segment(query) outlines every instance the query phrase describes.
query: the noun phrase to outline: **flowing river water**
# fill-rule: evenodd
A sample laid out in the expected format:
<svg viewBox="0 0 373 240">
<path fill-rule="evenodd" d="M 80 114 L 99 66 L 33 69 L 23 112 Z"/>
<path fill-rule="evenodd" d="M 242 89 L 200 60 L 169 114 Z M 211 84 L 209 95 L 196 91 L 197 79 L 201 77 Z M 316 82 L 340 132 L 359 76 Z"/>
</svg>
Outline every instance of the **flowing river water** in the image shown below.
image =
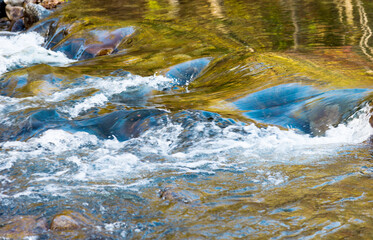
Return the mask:
<svg viewBox="0 0 373 240">
<path fill-rule="evenodd" d="M 71 210 L 93 220 L 86 228 L 73 231 L 44 230 L 34 235 L 33 239 L 340 239 L 370 239 L 373 235 L 373 180 L 371 108 L 373 97 L 373 2 L 369 0 L 186 0 L 72 0 L 27 31 L 18 35 L 0 34 L 0 227 L 16 216 L 35 216 L 46 219 L 49 225 L 53 216 L 64 210 Z"/>
</svg>

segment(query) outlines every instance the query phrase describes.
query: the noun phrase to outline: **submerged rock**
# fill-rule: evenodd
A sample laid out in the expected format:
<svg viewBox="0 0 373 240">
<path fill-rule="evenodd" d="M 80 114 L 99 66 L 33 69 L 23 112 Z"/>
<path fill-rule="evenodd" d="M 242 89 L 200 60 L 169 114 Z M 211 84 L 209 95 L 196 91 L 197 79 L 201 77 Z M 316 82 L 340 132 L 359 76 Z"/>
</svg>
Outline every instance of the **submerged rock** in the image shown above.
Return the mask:
<svg viewBox="0 0 373 240">
<path fill-rule="evenodd" d="M 181 86 L 187 84 L 192 81 L 199 76 L 200 73 L 207 67 L 211 60 L 211 58 L 199 58 L 201 59 L 197 59 L 185 62 L 174 66 L 170 68 L 166 74 L 166 77 L 171 78 L 176 80 L 175 86 L 176 85 L 177 85 Z"/>
<path fill-rule="evenodd" d="M 171 187 L 167 187 L 165 188 L 160 190 L 159 193 L 159 197 L 165 200 L 172 202 L 180 202 L 186 204 L 191 203 L 192 201 L 192 199 L 185 195 L 183 191 Z"/>
<path fill-rule="evenodd" d="M 117 29 L 113 31 L 101 30 L 92 30 L 84 34 L 80 33 L 79 36 L 81 37 L 73 36 L 62 43 L 53 48 L 54 52 L 55 51 L 63 52 L 67 56 L 72 59 L 79 60 L 84 60 L 99 56 L 111 54 L 117 50 L 117 48 L 124 39 L 128 37 L 134 33 L 134 28 L 132 27 L 123 28 Z M 83 35 L 83 37 L 80 36 Z"/>
<path fill-rule="evenodd" d="M 336 126 L 346 120 L 353 114 L 355 109 L 359 106 L 360 102 L 369 91 L 366 89 L 343 89 L 323 92 L 310 86 L 298 84 L 283 84 L 256 92 L 238 100 L 234 103 L 240 110 L 247 111 L 243 114 L 257 121 L 265 123 L 279 125 L 285 127 L 298 129 L 308 134 L 315 136 L 324 135 L 327 130 Z"/>
<path fill-rule="evenodd" d="M 17 19 L 19 20 L 15 21 L 11 27 L 10 31 L 13 32 L 17 32 L 24 31 L 26 29 L 24 24 L 24 20 L 22 19 Z"/>
<path fill-rule="evenodd" d="M 151 127 L 157 125 L 156 121 L 153 117 L 161 115 L 165 113 L 165 111 L 154 109 L 145 109 L 141 110 L 126 111 L 124 110 L 114 112 L 101 117 L 94 118 L 85 120 L 76 121 L 72 123 L 73 129 L 80 131 L 85 131 L 94 134 L 99 137 L 106 138 L 115 137 L 120 141 L 124 141 L 133 138 L 138 137 L 142 133 L 147 130 Z"/>
<path fill-rule="evenodd" d="M 4 226 L 0 228 L 0 238 L 15 239 L 22 239 L 33 236 L 38 235 L 46 231 L 47 230 L 47 226 L 46 221 L 44 218 L 39 218 L 35 216 L 18 216 L 2 224 L 0 224 Z"/>
<path fill-rule="evenodd" d="M 51 223 L 50 229 L 56 231 L 72 230 L 76 230 L 92 224 L 92 222 L 81 214 L 70 210 L 66 210 L 54 216 Z"/>
</svg>

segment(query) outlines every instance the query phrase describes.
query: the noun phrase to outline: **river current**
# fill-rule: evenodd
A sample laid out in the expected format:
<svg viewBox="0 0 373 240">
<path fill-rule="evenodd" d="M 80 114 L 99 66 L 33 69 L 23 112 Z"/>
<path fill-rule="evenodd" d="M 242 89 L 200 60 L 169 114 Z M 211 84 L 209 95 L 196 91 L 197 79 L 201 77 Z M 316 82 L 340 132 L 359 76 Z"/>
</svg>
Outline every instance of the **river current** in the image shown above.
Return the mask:
<svg viewBox="0 0 373 240">
<path fill-rule="evenodd" d="M 104 1 L 71 0 L 55 11 L 51 16 L 24 32 L 15 34 L 0 32 L 0 228 L 14 217 L 32 215 L 50 222 L 54 215 L 65 210 L 77 212 L 92 220 L 84 229 L 69 231 L 43 230 L 26 237 L 33 239 L 336 239 L 370 239 L 373 235 L 372 91 L 373 87 L 373 3 L 361 0 L 303 0 L 274 0 L 256 1 L 232 0 L 180 1 L 176 0 Z"/>
</svg>

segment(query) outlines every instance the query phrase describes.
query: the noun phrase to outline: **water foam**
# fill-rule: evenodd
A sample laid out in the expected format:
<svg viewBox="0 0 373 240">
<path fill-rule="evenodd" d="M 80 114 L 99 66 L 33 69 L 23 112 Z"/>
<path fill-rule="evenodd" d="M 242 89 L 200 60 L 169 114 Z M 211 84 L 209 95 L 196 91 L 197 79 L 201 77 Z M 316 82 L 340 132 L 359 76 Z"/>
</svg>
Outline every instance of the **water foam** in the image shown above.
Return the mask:
<svg viewBox="0 0 373 240">
<path fill-rule="evenodd" d="M 52 65 L 61 66 L 71 63 L 73 60 L 67 58 L 64 54 L 60 52 L 56 52 L 49 50 L 45 49 L 42 45 L 44 41 L 44 38 L 38 34 L 34 32 L 30 32 L 12 36 L 0 36 L 0 75 L 8 71 L 37 64 L 43 63 Z"/>
<path fill-rule="evenodd" d="M 145 99 L 147 94 L 152 90 L 161 90 L 171 86 L 174 84 L 174 80 L 166 77 L 157 75 L 145 77 L 129 74 L 123 77 L 107 77 L 103 78 L 93 77 L 85 79 L 81 84 L 86 89 L 95 89 L 96 91 L 93 95 L 84 97 L 74 102 L 73 105 L 65 106 L 61 107 L 60 110 L 68 114 L 73 118 L 77 117 L 80 114 L 92 108 L 105 106 L 115 95 L 122 94 L 130 94 L 137 91 L 140 93 L 135 97 Z M 66 99 L 69 93 L 65 94 Z M 57 94 L 61 96 L 62 92 Z M 71 92 L 68 88 L 66 91 Z M 52 98 L 56 98 L 53 95 Z"/>
<path fill-rule="evenodd" d="M 259 128 L 254 125 L 241 126 L 237 125 L 221 128 L 210 122 L 202 122 L 191 128 L 186 129 L 171 121 L 164 126 L 149 130 L 137 138 L 122 142 L 115 139 L 101 140 L 95 136 L 84 132 L 71 133 L 63 130 L 49 130 L 37 137 L 32 138 L 25 142 L 14 141 L 1 143 L 0 162 L 1 169 L 11 171 L 13 167 L 21 168 L 25 176 L 29 178 L 30 186 L 16 194 L 20 196 L 44 193 L 64 196 L 75 189 L 103 189 L 107 187 L 125 189 L 136 189 L 153 181 L 155 176 L 163 172 L 179 174 L 192 173 L 204 173 L 213 174 L 218 170 L 240 171 L 253 170 L 257 165 L 258 169 L 257 176 L 253 181 L 266 187 L 275 186 L 286 182 L 288 177 L 279 172 L 259 169 L 263 164 L 270 166 L 277 163 L 296 164 L 303 164 L 312 163 L 326 157 L 335 155 L 346 145 L 350 146 L 365 141 L 373 134 L 373 130 L 369 123 L 369 108 L 365 107 L 361 110 L 347 122 L 329 130 L 324 137 L 313 137 L 290 130 L 282 130 L 276 127 Z M 38 164 L 40 168 L 28 168 L 27 162 L 33 165 Z M 184 134 L 189 131 L 188 138 L 184 139 Z M 6 196 L 8 192 L 1 192 L 1 196 Z M 37 184 L 43 188 L 33 186 Z"/>
</svg>

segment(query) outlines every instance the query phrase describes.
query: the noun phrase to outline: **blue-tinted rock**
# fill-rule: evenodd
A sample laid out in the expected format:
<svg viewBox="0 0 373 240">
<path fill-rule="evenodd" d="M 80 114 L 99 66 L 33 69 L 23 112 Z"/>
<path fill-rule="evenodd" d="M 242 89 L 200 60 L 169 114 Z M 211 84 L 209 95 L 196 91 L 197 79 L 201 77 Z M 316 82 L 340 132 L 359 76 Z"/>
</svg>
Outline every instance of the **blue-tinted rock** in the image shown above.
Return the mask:
<svg viewBox="0 0 373 240">
<path fill-rule="evenodd" d="M 298 129 L 304 132 L 314 135 L 322 135 L 332 126 L 334 126 L 346 120 L 353 112 L 368 91 L 367 89 L 348 89 L 323 92 L 312 87 L 298 84 L 284 84 L 256 92 L 236 101 L 234 103 L 240 110 L 247 111 L 245 115 L 250 118 L 260 122 Z"/>
<path fill-rule="evenodd" d="M 205 69 L 210 62 L 212 58 L 199 58 L 201 59 L 197 59 L 182 63 L 174 66 L 166 73 L 166 77 L 171 78 L 175 80 L 175 85 L 181 86 L 186 84 L 192 81 L 199 76 L 203 69 Z"/>
<path fill-rule="evenodd" d="M 52 37 L 51 34 L 53 34 L 56 30 L 58 19 L 54 18 L 53 19 L 49 19 L 44 21 L 41 21 L 31 27 L 26 31 L 29 32 L 37 32 L 47 40 Z"/>
<path fill-rule="evenodd" d="M 93 30 L 86 33 L 84 37 L 77 38 L 73 36 L 62 43 L 58 45 L 53 48 L 54 51 L 59 51 L 64 53 L 70 58 L 78 60 L 84 60 L 98 56 L 107 55 L 111 54 L 116 51 L 121 42 L 127 37 L 128 37 L 134 33 L 134 28 L 132 27 L 123 28 L 117 29 L 113 31 L 103 30 Z"/>
<path fill-rule="evenodd" d="M 17 19 L 19 20 L 15 21 L 11 28 L 11 32 L 20 32 L 25 30 L 25 27 L 23 19 Z"/>
<path fill-rule="evenodd" d="M 59 129 L 64 127 L 68 122 L 67 120 L 61 117 L 57 111 L 53 110 L 39 110 L 34 112 L 25 120 L 18 124 L 12 128 L 3 131 L 0 137 L 0 141 L 15 140 L 26 140 L 34 136 L 36 136 L 45 131 L 51 129 L 57 128 Z"/>
<path fill-rule="evenodd" d="M 165 111 L 154 109 L 145 109 L 141 110 L 137 110 L 127 111 L 124 110 L 111 113 L 104 116 L 86 120 L 77 121 L 72 124 L 74 129 L 78 131 L 85 131 L 95 135 L 102 138 L 106 138 L 115 137 L 120 141 L 124 141 L 132 138 L 137 137 L 143 132 L 147 130 L 151 127 L 157 125 L 156 121 L 153 121 L 152 117 L 164 114 Z"/>
</svg>

